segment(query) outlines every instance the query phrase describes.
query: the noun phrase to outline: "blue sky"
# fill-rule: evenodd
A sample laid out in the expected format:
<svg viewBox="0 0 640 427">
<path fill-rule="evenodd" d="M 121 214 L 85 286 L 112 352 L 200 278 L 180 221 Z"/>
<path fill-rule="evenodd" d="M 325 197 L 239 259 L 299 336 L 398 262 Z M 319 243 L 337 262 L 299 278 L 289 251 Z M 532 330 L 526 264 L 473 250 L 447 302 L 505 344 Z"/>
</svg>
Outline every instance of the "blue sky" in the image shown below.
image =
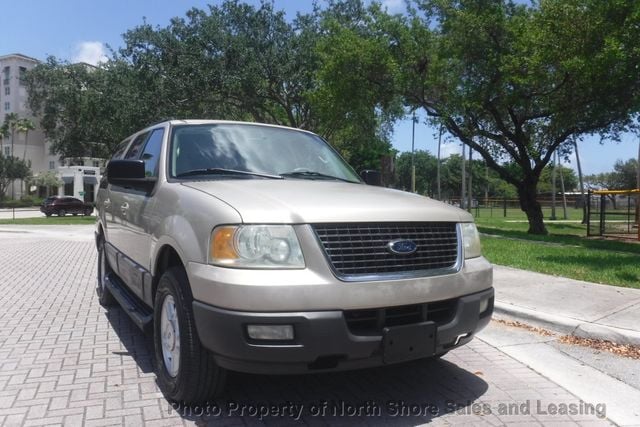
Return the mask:
<svg viewBox="0 0 640 427">
<path fill-rule="evenodd" d="M 65 59 L 95 62 L 107 53 L 105 44 L 116 48 L 121 45 L 121 35 L 127 30 L 141 23 L 144 16 L 150 24 L 165 26 L 173 16 L 181 16 L 192 7 L 205 8 L 208 3 L 220 3 L 215 0 L 107 0 L 103 1 L 83 0 L 21 0 L 6 2 L 0 15 L 0 55 L 18 52 L 41 60 L 50 55 Z M 620 143 L 608 141 L 601 145 L 598 138 L 588 138 L 580 147 L 584 174 L 609 171 L 617 159 L 627 160 L 638 155 L 638 138 L 633 135 L 625 135 Z M 416 126 L 415 149 L 425 149 L 435 154 L 437 150 L 437 136 L 435 130 L 421 123 Z M 397 124 L 393 138 L 393 146 L 400 151 L 411 151 L 411 120 L 405 120 Z M 275 8 L 284 10 L 291 19 L 298 10 L 304 12 L 311 10 L 311 0 L 275 0 Z M 402 11 L 403 0 L 383 0 L 389 11 Z M 443 153 L 461 152 L 460 144 L 450 143 L 443 147 Z M 575 168 L 575 159 L 569 165 Z M 258 0 L 249 0 L 251 4 Z"/>
</svg>

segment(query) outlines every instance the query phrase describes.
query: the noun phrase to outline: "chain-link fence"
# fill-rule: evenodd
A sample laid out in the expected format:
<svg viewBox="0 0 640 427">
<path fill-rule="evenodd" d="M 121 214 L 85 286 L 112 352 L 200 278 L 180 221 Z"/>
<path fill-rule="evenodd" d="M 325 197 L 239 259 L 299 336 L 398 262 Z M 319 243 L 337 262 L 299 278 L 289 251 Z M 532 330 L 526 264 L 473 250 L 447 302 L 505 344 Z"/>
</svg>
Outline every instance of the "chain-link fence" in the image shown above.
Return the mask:
<svg viewBox="0 0 640 427">
<path fill-rule="evenodd" d="M 640 232 L 638 228 L 638 203 L 640 196 L 640 190 L 634 190 L 608 191 L 597 191 L 589 192 L 588 198 L 587 231 L 587 236 L 595 236 L 617 238 L 631 238 L 640 240 Z"/>
<path fill-rule="evenodd" d="M 470 212 L 477 218 L 495 218 L 526 219 L 526 215 L 521 209 L 519 199 L 501 198 L 485 198 L 475 199 L 472 200 Z M 559 194 L 555 200 L 547 196 L 538 198 L 545 219 L 568 220 L 582 220 L 582 209 L 583 205 L 581 195 L 573 193 L 571 194 L 566 194 L 564 199 Z M 466 200 L 461 204 L 459 199 L 442 200 L 445 202 L 468 210 L 468 201 Z M 565 215 L 565 205 L 566 207 L 566 218 Z"/>
</svg>

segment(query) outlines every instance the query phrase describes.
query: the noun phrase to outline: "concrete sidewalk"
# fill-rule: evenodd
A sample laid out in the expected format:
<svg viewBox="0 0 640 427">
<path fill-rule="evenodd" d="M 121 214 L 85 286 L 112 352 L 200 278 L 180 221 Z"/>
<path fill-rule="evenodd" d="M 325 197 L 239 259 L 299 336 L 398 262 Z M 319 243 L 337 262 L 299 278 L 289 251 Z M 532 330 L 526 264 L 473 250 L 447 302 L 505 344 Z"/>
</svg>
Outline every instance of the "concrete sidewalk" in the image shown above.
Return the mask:
<svg viewBox="0 0 640 427">
<path fill-rule="evenodd" d="M 496 318 L 507 317 L 565 334 L 588 338 L 609 340 L 621 344 L 629 344 L 640 345 L 640 289 L 632 289 L 591 283 L 495 265 L 494 270 L 494 285 L 496 293 L 495 314 Z"/>
</svg>

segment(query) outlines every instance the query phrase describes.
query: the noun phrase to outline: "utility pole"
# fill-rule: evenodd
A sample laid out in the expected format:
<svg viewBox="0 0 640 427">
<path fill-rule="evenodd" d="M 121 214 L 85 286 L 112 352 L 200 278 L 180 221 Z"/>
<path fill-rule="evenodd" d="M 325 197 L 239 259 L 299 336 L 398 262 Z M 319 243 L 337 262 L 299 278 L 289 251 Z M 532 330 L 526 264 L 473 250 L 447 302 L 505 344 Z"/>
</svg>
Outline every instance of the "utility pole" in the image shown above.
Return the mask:
<svg viewBox="0 0 640 427">
<path fill-rule="evenodd" d="M 441 195 L 441 142 L 443 130 L 443 126 L 441 125 L 440 124 L 438 141 L 437 162 L 437 198 L 438 200 L 442 200 Z"/>
<path fill-rule="evenodd" d="M 412 144 L 411 167 L 411 192 L 416 193 L 415 183 L 416 185 L 415 162 L 415 131 L 416 117 L 414 111 L 412 119 Z"/>
<path fill-rule="evenodd" d="M 489 203 L 489 170 L 488 165 L 485 161 L 485 187 L 484 202 L 485 208 L 488 207 Z"/>
<path fill-rule="evenodd" d="M 587 205 L 586 207 L 587 199 L 585 198 L 584 183 L 583 177 L 578 147 L 577 140 L 574 136 L 573 142 L 575 151 L 579 180 L 580 189 L 581 197 L 581 202 L 583 211 L 582 224 L 587 224 Z M 640 178 L 640 168 L 639 170 L 639 180 Z M 640 157 L 640 150 L 639 152 L 639 159 Z"/>
<path fill-rule="evenodd" d="M 563 208 L 563 219 L 566 220 L 568 219 L 567 212 L 567 207 L 565 190 L 564 183 L 563 174 L 559 156 L 558 157 L 557 159 L 558 163 L 559 171 L 561 187 L 562 198 Z"/>
<path fill-rule="evenodd" d="M 556 209 L 555 211 L 556 205 L 556 160 L 557 154 L 558 153 L 554 152 L 553 157 L 552 181 L 552 207 L 551 205 L 552 211 L 550 219 L 551 220 L 556 220 Z"/>
<path fill-rule="evenodd" d="M 460 208 L 463 209 L 465 208 L 466 183 L 466 171 L 465 146 L 463 142 L 462 144 L 462 154 L 461 158 L 462 162 L 461 169 L 461 191 L 460 204 Z"/>
<path fill-rule="evenodd" d="M 473 190 L 472 183 L 473 172 L 472 159 L 472 149 L 473 148 L 469 147 L 469 171 L 468 173 L 469 177 L 469 181 L 467 195 L 468 193 L 468 200 L 467 209 L 470 213 L 473 205 L 472 200 L 472 194 Z"/>
<path fill-rule="evenodd" d="M 638 193 L 636 199 L 636 222 L 638 230 L 638 240 L 640 240 L 640 193 Z M 640 131 L 637 136 L 639 137 L 638 146 L 637 172 L 637 176 L 636 189 L 640 192 Z"/>
</svg>

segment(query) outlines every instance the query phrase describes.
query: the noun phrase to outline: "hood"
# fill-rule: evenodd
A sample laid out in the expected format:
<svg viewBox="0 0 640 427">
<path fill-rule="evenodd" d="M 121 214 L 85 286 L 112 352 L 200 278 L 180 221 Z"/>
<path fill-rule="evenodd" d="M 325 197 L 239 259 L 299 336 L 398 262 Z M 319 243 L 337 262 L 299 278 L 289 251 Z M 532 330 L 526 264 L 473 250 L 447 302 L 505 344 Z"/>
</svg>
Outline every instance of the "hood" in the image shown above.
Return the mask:
<svg viewBox="0 0 640 427">
<path fill-rule="evenodd" d="M 295 223 L 376 222 L 405 222 L 444 221 L 449 222 L 472 221 L 472 216 L 465 211 L 428 198 L 411 193 L 380 187 L 334 181 L 286 179 L 283 180 L 240 179 L 236 180 L 217 180 L 188 182 L 183 185 L 202 191 L 227 203 L 238 211 L 244 223 Z"/>
</svg>

